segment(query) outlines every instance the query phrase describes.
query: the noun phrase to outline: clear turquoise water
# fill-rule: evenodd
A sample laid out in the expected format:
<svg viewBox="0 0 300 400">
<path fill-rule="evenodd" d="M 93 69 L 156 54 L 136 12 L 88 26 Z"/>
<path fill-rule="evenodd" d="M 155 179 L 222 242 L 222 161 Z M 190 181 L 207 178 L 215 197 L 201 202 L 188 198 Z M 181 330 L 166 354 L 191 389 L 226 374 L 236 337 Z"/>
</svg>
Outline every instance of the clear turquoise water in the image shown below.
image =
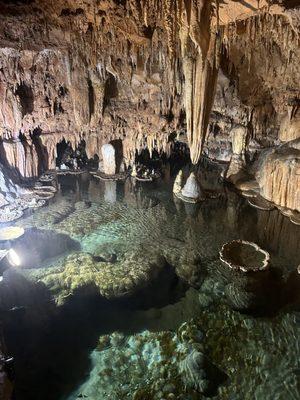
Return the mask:
<svg viewBox="0 0 300 400">
<path fill-rule="evenodd" d="M 96 181 L 85 175 L 59 179 L 60 190 L 51 204 L 20 221 L 26 228 L 34 226 L 68 234 L 80 243 L 82 252 L 97 255 L 114 254 L 121 265 L 129 254 L 146 258 L 152 253 L 163 255 L 168 261 L 168 269 L 141 292 L 119 300 L 104 299 L 92 292 L 79 291 L 58 308 L 53 301 L 53 288 L 43 284 L 39 270 L 30 275 L 14 271 L 10 273 L 7 294 L 7 304 L 25 305 L 26 310 L 22 315 L 8 316 L 5 325 L 7 348 L 16 358 L 16 399 L 31 399 L 74 400 L 78 398 L 99 399 L 200 399 L 205 397 L 194 388 L 188 387 L 178 365 L 191 347 L 180 335 L 183 323 L 195 324 L 200 333 L 196 341 L 205 355 L 226 377 L 221 383 L 213 381 L 214 389 L 207 396 L 218 399 L 300 399 L 299 362 L 300 280 L 296 270 L 299 263 L 300 227 L 293 224 L 276 210 L 269 212 L 253 209 L 245 199 L 217 182 L 212 171 L 205 171 L 201 174 L 202 186 L 219 194 L 216 199 L 209 199 L 197 205 L 187 204 L 173 198 L 172 191 L 173 174 L 166 168 L 164 178 L 154 183 Z M 272 273 L 250 283 L 240 276 L 232 276 L 219 262 L 218 253 L 223 243 L 238 238 L 256 242 L 271 253 Z M 58 220 L 48 217 L 61 208 L 71 204 L 71 211 Z M 90 207 L 78 210 L 73 206 L 82 201 L 91 202 Z M 57 267 L 67 254 L 52 260 L 49 268 Z M 255 306 L 251 312 L 244 307 L 253 302 Z"/>
</svg>

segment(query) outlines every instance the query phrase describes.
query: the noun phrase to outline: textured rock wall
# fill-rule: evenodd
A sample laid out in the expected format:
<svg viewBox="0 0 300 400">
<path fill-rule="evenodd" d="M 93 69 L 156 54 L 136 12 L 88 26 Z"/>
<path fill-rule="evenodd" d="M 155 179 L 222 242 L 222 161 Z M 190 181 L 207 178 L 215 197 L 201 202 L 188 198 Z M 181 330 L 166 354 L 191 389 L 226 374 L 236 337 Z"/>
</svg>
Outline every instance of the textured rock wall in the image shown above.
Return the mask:
<svg viewBox="0 0 300 400">
<path fill-rule="evenodd" d="M 88 156 L 101 155 L 101 145 L 117 138 L 124 140 L 124 155 L 129 164 L 136 151 L 146 146 L 168 151 L 168 135 L 177 128 L 181 110 L 178 104 L 181 91 L 181 80 L 176 81 L 175 72 L 170 76 L 170 62 L 162 31 L 149 14 L 149 24 L 140 23 L 140 15 L 134 16 L 133 11 L 112 1 L 103 1 L 96 9 L 96 4 L 89 7 L 86 2 L 71 5 L 64 2 L 49 2 L 41 7 L 42 2 L 36 2 L 38 6 L 6 6 L 1 16 L 0 83 L 1 102 L 0 111 L 0 121 L 2 141 L 1 147 L 3 160 L 16 167 L 24 177 L 36 176 L 41 169 L 54 168 L 55 162 L 56 144 L 64 138 L 76 146 L 81 139 L 86 139 Z M 36 155 L 36 148 L 43 148 L 39 160 Z"/>
<path fill-rule="evenodd" d="M 197 162 L 203 147 L 210 156 L 229 161 L 231 154 L 231 132 L 237 125 L 247 128 L 250 150 L 254 153 L 260 148 L 272 145 L 277 141 L 281 121 L 288 112 L 294 119 L 299 93 L 299 13 L 297 0 L 291 7 L 287 2 L 266 1 L 230 2 L 220 4 L 213 2 L 193 1 L 124 0 L 120 1 L 50 0 L 12 1 L 1 1 L 0 22 L 0 142 L 1 160 L 16 168 L 23 177 L 37 176 L 42 170 L 55 167 L 56 146 L 64 137 L 75 147 L 81 140 L 85 140 L 89 158 L 97 154 L 101 159 L 101 145 L 116 139 L 121 139 L 126 164 L 132 163 L 135 153 L 145 147 L 170 152 L 170 133 L 186 132 L 193 162 Z M 214 103 L 214 88 L 219 69 Z M 295 138 L 296 132 L 288 137 Z"/>
</svg>

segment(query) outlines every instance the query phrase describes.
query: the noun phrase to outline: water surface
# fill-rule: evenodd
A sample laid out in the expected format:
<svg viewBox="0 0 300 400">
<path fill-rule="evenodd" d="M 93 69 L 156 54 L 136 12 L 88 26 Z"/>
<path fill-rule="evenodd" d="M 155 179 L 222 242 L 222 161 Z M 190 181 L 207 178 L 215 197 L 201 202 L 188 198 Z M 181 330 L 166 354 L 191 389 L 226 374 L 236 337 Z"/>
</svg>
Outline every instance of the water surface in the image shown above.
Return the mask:
<svg viewBox="0 0 300 400">
<path fill-rule="evenodd" d="M 13 306 L 23 307 L 5 314 L 5 334 L 8 350 L 15 358 L 15 398 L 29 400 L 121 399 L 201 399 L 207 397 L 221 399 L 300 399 L 299 332 L 300 276 L 295 272 L 299 262 L 300 227 L 293 224 L 276 210 L 269 212 L 253 209 L 247 201 L 215 179 L 213 171 L 206 170 L 201 174 L 203 187 L 214 192 L 215 196 L 196 205 L 184 203 L 172 196 L 173 172 L 166 166 L 164 178 L 152 183 L 142 183 L 129 179 L 124 182 L 110 182 L 98 181 L 87 174 L 58 178 L 59 191 L 51 203 L 19 221 L 24 227 L 48 230 L 58 235 L 67 235 L 80 246 L 66 249 L 21 271 L 10 270 L 6 277 L 4 305 L 7 309 Z M 243 276 L 232 274 L 219 262 L 218 253 L 223 243 L 238 238 L 253 241 L 271 253 L 271 271 L 249 280 Z M 183 359 L 194 349 L 204 354 L 217 372 L 210 380 L 211 388 L 201 395 L 199 388 L 188 385 L 186 371 L 179 370 Z M 48 246 L 54 248 L 54 241 L 49 239 Z M 154 264 L 154 273 L 148 266 Z"/>
</svg>

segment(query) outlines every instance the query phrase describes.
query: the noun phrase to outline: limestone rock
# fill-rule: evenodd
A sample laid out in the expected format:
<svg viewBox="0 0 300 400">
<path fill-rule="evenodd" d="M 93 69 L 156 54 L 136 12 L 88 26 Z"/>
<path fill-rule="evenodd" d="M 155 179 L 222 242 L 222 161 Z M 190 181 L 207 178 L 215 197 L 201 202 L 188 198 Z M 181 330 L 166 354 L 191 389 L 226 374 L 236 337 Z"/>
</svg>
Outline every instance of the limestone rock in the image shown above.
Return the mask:
<svg viewBox="0 0 300 400">
<path fill-rule="evenodd" d="M 183 183 L 183 172 L 184 171 L 180 170 L 177 175 L 174 182 L 173 189 L 173 193 L 176 194 L 180 193 L 182 189 Z"/>
<path fill-rule="evenodd" d="M 232 150 L 234 154 L 236 154 L 240 155 L 244 153 L 246 149 L 247 137 L 247 128 L 243 126 L 240 125 L 232 129 L 231 133 L 232 145 Z"/>
<path fill-rule="evenodd" d="M 116 172 L 116 167 L 115 150 L 112 144 L 106 144 L 102 146 L 103 166 L 103 172 L 108 175 L 114 175 Z"/>
<path fill-rule="evenodd" d="M 282 119 L 279 131 L 279 139 L 284 142 L 285 142 L 300 138 L 300 114 L 299 112 L 296 116 L 290 117 L 290 115 L 286 114 L 284 118 Z"/>
<path fill-rule="evenodd" d="M 285 145 L 268 152 L 262 155 L 261 165 L 257 175 L 260 188 L 261 195 L 268 200 L 280 206 L 289 208 L 293 210 L 300 211 L 300 150 L 293 148 L 289 145 Z M 296 141 L 300 143 L 300 138 Z"/>
<path fill-rule="evenodd" d="M 0 208 L 8 204 L 8 202 L 5 198 L 5 197 L 1 192 L 0 195 Z"/>
<path fill-rule="evenodd" d="M 247 181 L 249 180 L 249 176 L 246 170 L 246 166 L 245 159 L 243 155 L 235 154 L 233 154 L 230 161 L 227 172 L 226 173 L 226 179 L 235 185 L 239 185 L 242 182 Z"/>
<path fill-rule="evenodd" d="M 197 181 L 195 174 L 192 172 L 188 178 L 181 192 L 181 194 L 185 197 L 193 199 L 197 199 L 200 198 L 201 194 L 200 186 L 198 182 Z"/>
</svg>

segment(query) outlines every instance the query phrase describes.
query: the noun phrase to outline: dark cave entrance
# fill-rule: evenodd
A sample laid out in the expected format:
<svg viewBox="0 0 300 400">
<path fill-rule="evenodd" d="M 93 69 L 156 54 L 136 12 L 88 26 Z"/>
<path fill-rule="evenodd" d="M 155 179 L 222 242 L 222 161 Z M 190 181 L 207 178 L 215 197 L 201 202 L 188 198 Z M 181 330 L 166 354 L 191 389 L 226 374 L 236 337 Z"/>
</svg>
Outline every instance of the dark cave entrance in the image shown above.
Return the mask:
<svg viewBox="0 0 300 400">
<path fill-rule="evenodd" d="M 77 170 L 81 170 L 86 168 L 88 164 L 88 160 L 86 152 L 86 144 L 85 140 L 81 140 L 75 149 L 75 151 L 72 147 L 70 141 L 66 141 L 64 137 L 56 146 L 56 167 L 63 170 L 66 169 Z"/>
<path fill-rule="evenodd" d="M 123 159 L 123 143 L 121 139 L 117 139 L 109 142 L 114 148 L 115 150 L 115 157 L 116 169 L 116 173 L 117 173 L 121 172 Z"/>
<path fill-rule="evenodd" d="M 172 139 L 173 142 L 171 152 L 169 156 L 164 152 L 160 152 L 156 149 L 152 149 L 152 157 L 148 148 L 144 148 L 140 153 L 136 152 L 135 161 L 136 164 L 140 164 L 145 166 L 151 169 L 158 169 L 164 164 L 168 162 L 172 165 L 177 165 L 182 166 L 190 162 L 190 158 L 189 149 L 186 143 L 178 141 Z"/>
<path fill-rule="evenodd" d="M 31 134 L 30 136 L 31 136 L 32 141 L 35 148 L 38 159 L 38 174 L 41 175 L 44 171 L 48 169 L 48 153 L 46 148 L 42 143 L 40 139 L 41 133 L 42 135 L 42 130 L 39 128 L 35 128 Z"/>
<path fill-rule="evenodd" d="M 165 154 L 164 153 L 160 154 L 155 148 L 152 152 L 152 157 L 147 147 L 140 152 L 140 153 L 136 152 L 135 160 L 135 164 L 140 165 L 142 165 L 150 169 L 160 169 L 162 165 L 167 159 Z"/>
</svg>

